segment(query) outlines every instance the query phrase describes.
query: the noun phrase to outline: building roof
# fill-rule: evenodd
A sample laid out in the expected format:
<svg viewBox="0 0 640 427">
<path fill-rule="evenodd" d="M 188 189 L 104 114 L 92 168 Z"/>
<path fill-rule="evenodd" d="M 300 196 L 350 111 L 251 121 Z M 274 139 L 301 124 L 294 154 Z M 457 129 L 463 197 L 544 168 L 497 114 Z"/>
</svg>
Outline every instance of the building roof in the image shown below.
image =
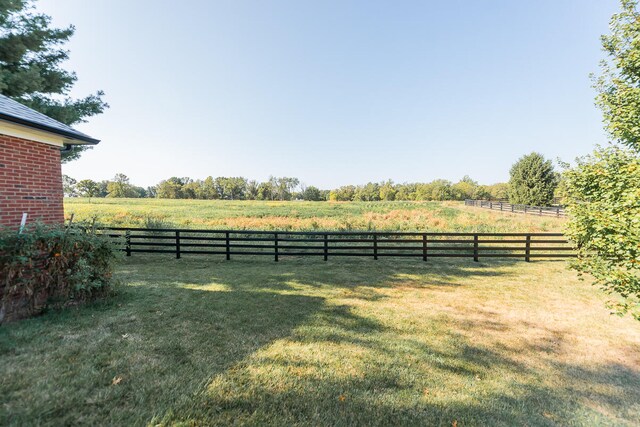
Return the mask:
<svg viewBox="0 0 640 427">
<path fill-rule="evenodd" d="M 4 120 L 13 123 L 52 133 L 58 135 L 87 144 L 96 144 L 100 141 L 93 138 L 64 124 L 45 115 L 3 95 L 0 95 L 0 120 Z"/>
</svg>

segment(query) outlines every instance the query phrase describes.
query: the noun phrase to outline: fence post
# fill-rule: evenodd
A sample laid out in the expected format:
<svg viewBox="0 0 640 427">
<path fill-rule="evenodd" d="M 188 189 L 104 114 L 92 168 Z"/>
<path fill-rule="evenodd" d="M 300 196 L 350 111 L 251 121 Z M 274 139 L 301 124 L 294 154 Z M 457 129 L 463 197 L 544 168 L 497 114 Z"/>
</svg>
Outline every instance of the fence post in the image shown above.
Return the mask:
<svg viewBox="0 0 640 427">
<path fill-rule="evenodd" d="M 513 214 L 514 210 L 514 206 L 515 205 L 511 204 L 511 211 Z"/>
<path fill-rule="evenodd" d="M 542 216 L 542 207 L 540 207 L 539 210 L 539 215 Z"/>
<path fill-rule="evenodd" d="M 524 213 L 527 214 L 527 205 L 524 205 Z"/>
<path fill-rule="evenodd" d="M 279 261 L 278 242 L 278 233 L 274 233 L 274 237 L 275 255 L 275 262 L 277 262 Z"/>
<path fill-rule="evenodd" d="M 493 209 L 493 204 L 491 200 L 489 203 L 489 209 Z"/>
<path fill-rule="evenodd" d="M 425 234 L 423 234 L 423 261 L 427 261 L 427 235 Z"/>
<path fill-rule="evenodd" d="M 374 256 L 374 260 L 378 260 L 378 256 L 377 241 L 377 235 L 375 234 L 373 234 L 373 246 Z"/>
<path fill-rule="evenodd" d="M 176 242 L 176 259 L 180 259 L 181 255 L 180 236 L 180 232 L 178 231 L 175 232 Z"/>
<path fill-rule="evenodd" d="M 503 211 L 503 204 L 504 203 L 500 202 L 500 211 Z"/>
<path fill-rule="evenodd" d="M 328 259 L 328 235 L 326 232 L 324 235 L 324 261 L 327 261 Z"/>
<path fill-rule="evenodd" d="M 559 218 L 560 214 L 560 207 L 556 207 L 556 216 L 558 216 Z"/>
<path fill-rule="evenodd" d="M 479 244 L 478 240 L 479 238 L 477 234 L 475 234 L 474 237 L 474 261 L 477 262 L 479 261 Z"/>
<path fill-rule="evenodd" d="M 226 260 L 230 260 L 230 233 L 228 232 L 225 233 L 226 241 Z"/>
<path fill-rule="evenodd" d="M 525 260 L 526 262 L 530 262 L 530 257 L 531 239 L 531 235 L 527 235 L 526 237 L 525 256 Z"/>
<path fill-rule="evenodd" d="M 128 229 L 125 233 L 125 244 L 126 256 L 130 257 L 131 255 L 131 243 L 130 232 Z"/>
</svg>

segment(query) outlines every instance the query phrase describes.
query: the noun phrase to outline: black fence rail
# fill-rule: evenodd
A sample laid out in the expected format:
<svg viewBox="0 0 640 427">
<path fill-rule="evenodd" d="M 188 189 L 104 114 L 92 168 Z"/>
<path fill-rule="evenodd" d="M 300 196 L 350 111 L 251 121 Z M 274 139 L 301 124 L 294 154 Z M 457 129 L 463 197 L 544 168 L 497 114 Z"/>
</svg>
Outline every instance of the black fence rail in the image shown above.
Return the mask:
<svg viewBox="0 0 640 427">
<path fill-rule="evenodd" d="M 512 204 L 500 201 L 472 200 L 465 200 L 465 205 L 469 206 L 473 206 L 506 212 L 529 214 L 542 216 L 563 217 L 567 215 L 565 209 L 559 206 L 550 206 L 546 207 L 534 206 L 519 204 Z"/>
<path fill-rule="evenodd" d="M 174 254 L 176 258 L 186 255 L 223 255 L 228 260 L 236 256 L 271 256 L 276 261 L 285 256 L 311 256 L 322 257 L 325 261 L 334 257 L 370 257 L 376 260 L 383 257 L 413 257 L 426 261 L 430 258 L 472 258 L 475 262 L 482 258 L 519 258 L 528 261 L 535 258 L 569 258 L 575 256 L 573 249 L 561 233 L 454 233 L 432 232 L 309 232 L 230 230 L 156 229 L 134 228 L 104 228 L 99 231 L 111 237 L 127 256 L 137 253 L 157 253 Z"/>
</svg>

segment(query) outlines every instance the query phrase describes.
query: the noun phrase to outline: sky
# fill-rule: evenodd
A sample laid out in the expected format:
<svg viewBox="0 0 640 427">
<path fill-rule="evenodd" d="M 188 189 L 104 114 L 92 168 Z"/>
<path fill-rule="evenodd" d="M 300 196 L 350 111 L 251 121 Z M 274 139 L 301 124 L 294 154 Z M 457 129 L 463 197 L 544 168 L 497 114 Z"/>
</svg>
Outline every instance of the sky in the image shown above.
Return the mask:
<svg viewBox="0 0 640 427">
<path fill-rule="evenodd" d="M 124 172 L 135 185 L 148 186 L 172 176 L 241 176 L 264 181 L 269 175 L 298 177 L 305 184 L 326 188 L 391 179 L 396 182 L 425 182 L 440 178 L 456 181 L 467 175 L 484 184 L 508 181 L 510 166 L 521 156 L 536 150 L 552 160 L 570 161 L 607 141 L 589 77 L 603 57 L 599 39 L 619 5 L 613 0 L 556 0 L 324 1 L 95 0 L 39 0 L 36 9 L 51 15 L 55 26 L 76 25 L 76 34 L 67 46 L 72 54 L 64 67 L 77 73 L 79 79 L 71 94 L 77 98 L 104 89 L 110 109 L 76 128 L 102 141 L 79 160 L 64 165 L 62 172 L 75 178 L 102 180 Z"/>
</svg>

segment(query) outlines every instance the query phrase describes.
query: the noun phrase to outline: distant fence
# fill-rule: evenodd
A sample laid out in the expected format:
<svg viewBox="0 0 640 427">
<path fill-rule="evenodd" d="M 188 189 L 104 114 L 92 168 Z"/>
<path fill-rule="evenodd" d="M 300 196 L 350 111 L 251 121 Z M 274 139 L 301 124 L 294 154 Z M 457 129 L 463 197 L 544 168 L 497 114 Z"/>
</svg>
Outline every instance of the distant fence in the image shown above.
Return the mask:
<svg viewBox="0 0 640 427">
<path fill-rule="evenodd" d="M 465 199 L 465 205 L 469 206 L 473 206 L 506 212 L 529 214 L 543 216 L 563 217 L 567 216 L 566 212 L 563 207 L 555 206 L 544 207 L 519 204 L 511 204 L 506 202 L 498 201 L 473 200 Z"/>
<path fill-rule="evenodd" d="M 519 258 L 528 261 L 534 258 L 567 258 L 575 256 L 573 249 L 561 233 L 454 233 L 432 232 L 302 232 L 280 231 L 218 230 L 118 228 L 104 228 L 99 231 L 113 238 L 128 257 L 136 253 L 157 253 L 174 254 L 176 258 L 186 255 L 223 255 L 228 260 L 236 256 L 270 256 L 277 262 L 281 256 L 311 256 L 322 257 L 325 261 L 334 257 L 369 257 L 376 260 L 382 257 L 413 257 L 426 261 L 430 258 L 470 258 L 477 262 L 481 258 Z"/>
</svg>

